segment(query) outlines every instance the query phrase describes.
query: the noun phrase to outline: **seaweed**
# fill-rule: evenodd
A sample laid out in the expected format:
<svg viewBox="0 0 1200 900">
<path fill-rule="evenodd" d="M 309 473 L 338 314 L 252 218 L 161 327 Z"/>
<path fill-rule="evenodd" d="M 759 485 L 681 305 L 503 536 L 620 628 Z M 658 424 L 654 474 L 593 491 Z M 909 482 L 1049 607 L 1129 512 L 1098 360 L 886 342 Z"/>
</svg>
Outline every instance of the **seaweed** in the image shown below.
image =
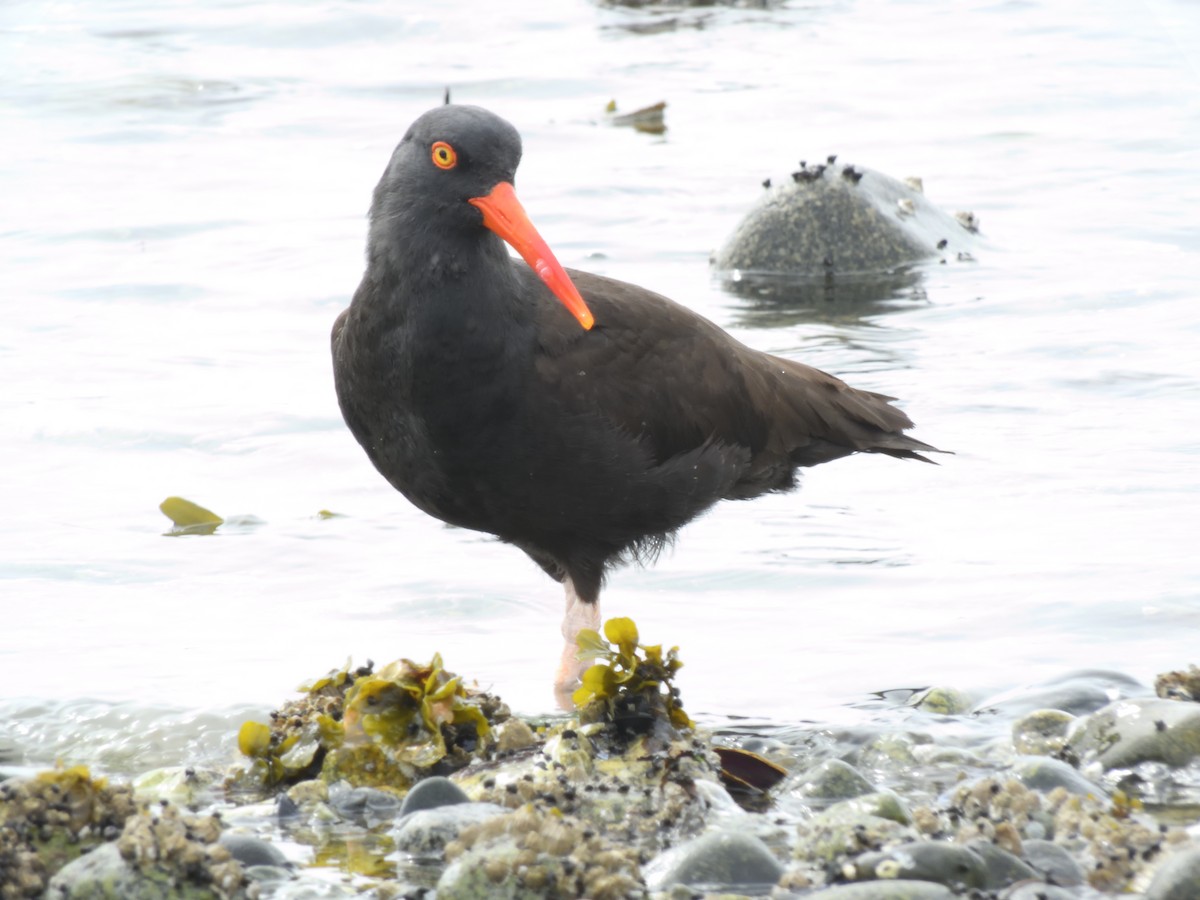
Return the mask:
<svg viewBox="0 0 1200 900">
<path fill-rule="evenodd" d="M 603 721 L 612 723 L 620 733 L 643 734 L 653 729 L 656 723 L 663 723 L 675 729 L 691 729 L 694 724 L 683 708 L 678 687 L 672 681 L 683 664 L 678 658 L 678 647 L 672 647 L 664 654 L 662 645 L 641 645 L 636 624 L 629 617 L 609 619 L 604 626 L 604 639 L 592 629 L 581 630 L 577 638 L 579 649 L 578 658 L 599 660 L 583 673 L 581 686 L 575 691 L 572 698 L 580 714 L 581 721 L 590 722 Z"/>
</svg>

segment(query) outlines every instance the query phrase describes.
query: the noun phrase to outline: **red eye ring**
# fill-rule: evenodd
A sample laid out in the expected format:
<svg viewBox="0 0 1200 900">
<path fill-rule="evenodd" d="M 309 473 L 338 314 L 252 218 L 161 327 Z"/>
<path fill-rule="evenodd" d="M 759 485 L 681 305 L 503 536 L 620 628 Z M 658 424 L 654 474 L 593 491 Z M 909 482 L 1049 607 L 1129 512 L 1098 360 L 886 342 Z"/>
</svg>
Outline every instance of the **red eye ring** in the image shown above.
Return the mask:
<svg viewBox="0 0 1200 900">
<path fill-rule="evenodd" d="M 442 169 L 451 169 L 455 167 L 457 163 L 457 156 L 456 152 L 451 145 L 443 141 L 437 141 L 432 145 L 431 152 L 431 158 L 434 164 Z"/>
</svg>

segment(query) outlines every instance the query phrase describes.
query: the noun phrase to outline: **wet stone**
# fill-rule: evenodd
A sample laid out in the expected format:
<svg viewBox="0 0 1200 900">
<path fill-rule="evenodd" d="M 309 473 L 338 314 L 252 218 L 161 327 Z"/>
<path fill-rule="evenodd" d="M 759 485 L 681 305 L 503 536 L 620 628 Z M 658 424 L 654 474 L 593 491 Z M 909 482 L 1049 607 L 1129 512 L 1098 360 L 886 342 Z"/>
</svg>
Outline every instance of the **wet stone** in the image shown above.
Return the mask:
<svg viewBox="0 0 1200 900">
<path fill-rule="evenodd" d="M 907 879 L 935 882 L 954 889 L 987 887 L 987 868 L 981 856 L 968 847 L 940 842 L 910 842 L 883 851 L 862 854 L 854 861 L 858 879 Z"/>
<path fill-rule="evenodd" d="M 476 803 L 466 802 L 426 809 L 419 809 L 402 817 L 392 834 L 397 849 L 415 856 L 439 856 L 446 845 L 458 837 L 461 831 L 469 825 L 480 823 L 508 812 L 505 808 L 491 803 Z"/>
<path fill-rule="evenodd" d="M 1083 884 L 1085 872 L 1064 848 L 1050 841 L 1033 839 L 1024 841 L 1022 847 L 1022 858 L 1043 878 L 1058 885 L 1069 886 Z"/>
<path fill-rule="evenodd" d="M 1106 796 L 1106 790 L 1090 781 L 1077 770 L 1063 761 L 1044 756 L 1020 757 L 1013 765 L 1014 775 L 1028 788 L 1046 793 L 1060 786 L 1072 794 Z"/>
<path fill-rule="evenodd" d="M 1078 900 L 1079 894 L 1074 890 L 1053 885 L 1042 882 L 1030 882 L 1016 885 L 1010 890 L 1000 894 L 1000 900 Z"/>
<path fill-rule="evenodd" d="M 1037 873 L 1017 856 L 987 840 L 975 838 L 966 845 L 981 857 L 985 867 L 985 888 L 991 890 L 1006 887 L 1020 881 L 1038 878 Z"/>
<path fill-rule="evenodd" d="M 642 868 L 648 886 L 653 890 L 663 890 L 675 885 L 696 886 L 711 890 L 730 890 L 777 884 L 785 869 L 759 838 L 740 832 L 710 832 L 664 853 Z"/>
<path fill-rule="evenodd" d="M 902 825 L 912 824 L 912 814 L 908 804 L 893 791 L 876 791 L 833 804 L 825 812 L 830 815 L 843 817 L 847 820 L 854 820 L 876 818 L 889 820 Z"/>
<path fill-rule="evenodd" d="M 1137 698 L 1115 702 L 1074 723 L 1068 737 L 1068 746 L 1082 763 L 1097 761 L 1104 769 L 1129 768 L 1143 762 L 1161 762 L 1174 767 L 1183 767 L 1200 756 L 1200 705 L 1153 698 Z"/>
<path fill-rule="evenodd" d="M 232 857 L 246 867 L 257 866 L 290 867 L 291 864 L 280 850 L 269 842 L 252 835 L 224 832 L 217 842 L 228 851 Z"/>
<path fill-rule="evenodd" d="M 369 787 L 352 787 L 348 782 L 342 781 L 329 785 L 327 804 L 342 818 L 371 825 L 392 819 L 401 810 L 401 801 L 396 795 L 380 789 Z"/>
<path fill-rule="evenodd" d="M 1177 853 L 1167 858 L 1161 863 L 1145 893 L 1145 900 L 1193 900 L 1200 897 L 1200 848 L 1193 847 L 1192 849 Z"/>
<path fill-rule="evenodd" d="M 470 802 L 470 798 L 459 786 L 443 776 L 433 776 L 418 782 L 406 795 L 400 809 L 400 816 L 420 810 Z"/>
<path fill-rule="evenodd" d="M 796 785 L 793 789 L 798 796 L 811 801 L 832 801 L 848 799 L 873 792 L 875 788 L 870 781 L 855 768 L 842 760 L 828 759 L 799 775 L 795 780 Z"/>
<path fill-rule="evenodd" d="M 821 890 L 805 895 L 805 900 L 951 900 L 958 895 L 943 885 L 926 881 L 901 879 L 890 881 L 873 881 L 866 883 L 839 885 Z"/>
<path fill-rule="evenodd" d="M 1028 713 L 1013 723 L 1012 730 L 1013 745 L 1018 753 L 1030 755 L 1049 755 L 1059 751 L 1066 745 L 1066 737 L 1071 724 L 1075 717 L 1065 711 L 1049 709 L 1041 709 Z"/>
<path fill-rule="evenodd" d="M 960 715 L 969 712 L 972 706 L 970 697 L 957 689 L 949 687 L 931 687 L 913 696 L 909 701 L 907 705 L 920 710 L 938 715 Z"/>
<path fill-rule="evenodd" d="M 1055 710 L 1075 716 L 1081 716 L 1098 710 L 1122 696 L 1129 696 L 1144 692 L 1145 688 L 1138 682 L 1119 672 L 1097 671 L 1080 671 L 1037 685 L 1006 691 L 979 704 L 976 711 L 1002 714 L 1015 717 L 1041 710 Z"/>
</svg>

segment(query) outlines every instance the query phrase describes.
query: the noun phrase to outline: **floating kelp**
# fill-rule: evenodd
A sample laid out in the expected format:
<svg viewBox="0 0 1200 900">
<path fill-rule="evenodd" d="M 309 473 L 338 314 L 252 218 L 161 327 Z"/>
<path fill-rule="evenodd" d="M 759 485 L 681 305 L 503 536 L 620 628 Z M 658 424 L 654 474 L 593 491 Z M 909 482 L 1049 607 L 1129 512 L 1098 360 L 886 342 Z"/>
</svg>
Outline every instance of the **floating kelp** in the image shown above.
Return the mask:
<svg viewBox="0 0 1200 900">
<path fill-rule="evenodd" d="M 581 687 L 575 691 L 573 698 L 582 722 L 609 722 L 616 726 L 620 733 L 647 734 L 658 722 L 676 729 L 689 729 L 694 724 L 683 708 L 678 688 L 673 684 L 674 677 L 683 664 L 678 658 L 678 647 L 673 647 L 664 655 L 661 645 L 643 646 L 638 643 L 638 631 L 632 618 L 613 618 L 604 624 L 606 641 L 592 629 L 584 629 L 578 634 L 579 658 L 602 660 L 584 671 Z"/>
<path fill-rule="evenodd" d="M 226 520 L 211 511 L 193 502 L 177 496 L 165 498 L 159 506 L 160 510 L 173 522 L 174 526 L 167 534 L 171 535 L 198 534 L 212 534 Z"/>
</svg>

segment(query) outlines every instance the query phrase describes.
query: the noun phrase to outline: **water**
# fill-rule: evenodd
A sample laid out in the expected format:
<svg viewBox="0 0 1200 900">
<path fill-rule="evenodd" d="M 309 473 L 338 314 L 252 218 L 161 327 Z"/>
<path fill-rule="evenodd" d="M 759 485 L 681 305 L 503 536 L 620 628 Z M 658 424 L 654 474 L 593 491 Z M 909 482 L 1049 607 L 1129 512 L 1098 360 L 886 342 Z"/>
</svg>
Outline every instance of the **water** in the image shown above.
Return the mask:
<svg viewBox="0 0 1200 900">
<path fill-rule="evenodd" d="M 341 423 L 332 387 L 327 331 L 361 276 L 366 205 L 394 143 L 449 84 L 456 100 L 488 106 L 513 121 L 526 140 L 519 196 L 562 262 L 642 284 L 683 301 L 756 347 L 795 357 L 901 400 L 923 439 L 957 452 L 936 467 L 863 456 L 811 470 L 798 493 L 725 506 L 689 527 L 654 569 L 617 572 L 605 593 L 605 614 L 634 616 L 647 640 L 681 646 L 684 701 L 705 720 L 854 721 L 870 692 L 943 682 L 982 696 L 1081 668 L 1110 668 L 1142 679 L 1194 660 L 1200 626 L 1200 228 L 1200 8 L 1187 2 L 794 3 L 771 9 L 630 10 L 585 4 L 351 3 L 82 4 L 11 1 L 0 8 L 0 247 L 3 517 L 0 532 L 0 756 L 41 764 L 63 755 L 131 770 L 230 740 L 222 725 L 278 704 L 301 682 L 346 660 L 443 657 L 526 713 L 550 710 L 562 593 L 516 550 L 426 519 L 384 484 Z M 764 313 L 713 285 L 706 260 L 761 191 L 760 182 L 829 154 L 897 176 L 921 175 L 933 203 L 979 214 L 985 238 L 974 264 L 927 265 L 918 288 L 883 306 Z M 157 503 L 177 493 L 239 520 L 210 537 L 168 537 Z M 602 124 L 610 97 L 624 110 L 666 99 L 668 132 L 660 138 Z"/>
</svg>

